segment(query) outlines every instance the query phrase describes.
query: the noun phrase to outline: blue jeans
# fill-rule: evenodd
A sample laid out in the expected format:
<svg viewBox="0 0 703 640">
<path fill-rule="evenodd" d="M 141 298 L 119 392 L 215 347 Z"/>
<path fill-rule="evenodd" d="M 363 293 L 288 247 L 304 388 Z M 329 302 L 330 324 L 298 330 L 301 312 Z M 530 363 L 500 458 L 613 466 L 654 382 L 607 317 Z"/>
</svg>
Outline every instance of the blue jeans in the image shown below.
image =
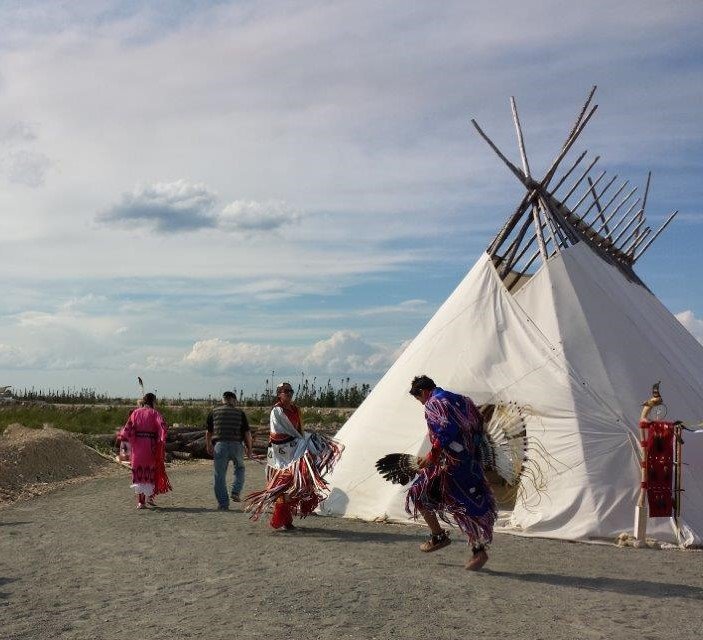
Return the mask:
<svg viewBox="0 0 703 640">
<path fill-rule="evenodd" d="M 232 441 L 217 441 L 214 445 L 214 491 L 219 506 L 225 507 L 229 506 L 229 497 L 226 485 L 226 475 L 229 462 L 231 460 L 234 466 L 234 476 L 231 493 L 236 494 L 240 494 L 243 488 L 245 479 L 244 454 L 244 446 L 242 442 Z"/>
</svg>

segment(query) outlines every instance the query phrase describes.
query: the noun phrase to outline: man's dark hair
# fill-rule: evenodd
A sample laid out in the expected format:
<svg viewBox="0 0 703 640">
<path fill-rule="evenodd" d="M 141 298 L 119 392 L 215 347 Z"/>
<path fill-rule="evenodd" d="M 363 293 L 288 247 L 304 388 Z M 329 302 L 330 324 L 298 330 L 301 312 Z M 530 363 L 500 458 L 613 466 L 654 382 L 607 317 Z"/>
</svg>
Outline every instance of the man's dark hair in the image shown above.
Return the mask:
<svg viewBox="0 0 703 640">
<path fill-rule="evenodd" d="M 142 403 L 144 406 L 148 406 L 152 408 L 154 408 L 156 400 L 156 395 L 150 392 L 146 394 L 145 394 L 142 399 Z"/>
<path fill-rule="evenodd" d="M 225 391 L 222 396 L 224 400 L 236 400 L 236 395 L 237 394 L 232 391 Z"/>
<path fill-rule="evenodd" d="M 413 397 L 418 397 L 423 390 L 432 390 L 436 388 L 436 384 L 432 379 L 425 375 L 421 375 L 413 378 L 411 383 L 411 387 L 409 392 Z"/>
</svg>

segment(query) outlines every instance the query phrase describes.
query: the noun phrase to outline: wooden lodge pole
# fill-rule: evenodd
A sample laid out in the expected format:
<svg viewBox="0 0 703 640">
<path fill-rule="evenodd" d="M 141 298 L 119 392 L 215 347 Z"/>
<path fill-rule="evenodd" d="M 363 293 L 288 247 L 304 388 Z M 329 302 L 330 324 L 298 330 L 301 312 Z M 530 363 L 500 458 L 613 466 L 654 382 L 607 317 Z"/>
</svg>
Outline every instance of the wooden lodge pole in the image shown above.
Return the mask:
<svg viewBox="0 0 703 640">
<path fill-rule="evenodd" d="M 646 226 L 642 233 L 632 241 L 633 235 L 628 240 L 630 243 L 625 250 L 627 243 L 623 243 L 623 251 L 631 260 L 632 253 L 636 248 L 640 244 L 646 239 L 651 232 L 651 228 Z"/>
<path fill-rule="evenodd" d="M 635 186 L 626 196 L 608 216 L 605 220 L 603 224 L 596 230 L 596 234 L 600 234 L 605 228 L 606 232 L 605 238 L 611 238 L 611 230 L 607 226 L 607 225 L 620 209 L 632 196 L 636 192 L 637 188 Z M 639 203 L 639 199 L 632 204 L 631 208 L 633 208 Z"/>
<path fill-rule="evenodd" d="M 572 186 L 561 201 L 565 205 L 568 200 L 581 183 L 589 174 L 592 169 L 599 160 L 601 156 L 596 156 L 591 162 Z"/>
<path fill-rule="evenodd" d="M 677 542 L 681 547 L 681 537 L 680 518 L 681 512 L 682 494 L 684 490 L 682 486 L 682 468 L 683 464 L 682 455 L 683 442 L 682 433 L 684 427 L 681 422 L 676 422 L 674 426 L 675 430 L 674 467 L 675 471 L 674 478 L 674 513 L 673 518 L 674 528 Z"/>
<path fill-rule="evenodd" d="M 656 239 L 664 230 L 673 219 L 678 213 L 678 210 L 675 210 L 669 217 L 650 240 L 647 243 L 633 258 L 633 263 L 637 261 L 641 256 Z"/>
<path fill-rule="evenodd" d="M 592 186 L 582 195 L 582 196 L 579 200 L 570 211 L 574 212 L 587 197 L 591 191 Z M 607 173 L 604 169 L 593 182 L 593 186 L 594 188 Z M 562 205 L 565 206 L 569 196 L 574 192 L 570 191 L 567 195 L 562 201 Z"/>
<path fill-rule="evenodd" d="M 565 174 L 561 177 L 559 181 L 555 187 L 551 189 L 551 193 L 555 194 L 562 185 L 569 177 L 571 174 L 577 167 L 586 155 L 587 155 L 588 151 L 587 150 L 582 152 L 580 156 L 576 160 Z"/>
</svg>

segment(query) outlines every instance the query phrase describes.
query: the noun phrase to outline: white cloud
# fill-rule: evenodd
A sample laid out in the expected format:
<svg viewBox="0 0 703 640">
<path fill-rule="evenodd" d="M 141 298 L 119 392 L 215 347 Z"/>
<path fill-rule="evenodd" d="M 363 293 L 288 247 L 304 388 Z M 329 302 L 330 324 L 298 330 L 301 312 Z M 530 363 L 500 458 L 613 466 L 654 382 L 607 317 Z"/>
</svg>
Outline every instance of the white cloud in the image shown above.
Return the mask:
<svg viewBox="0 0 703 640">
<path fill-rule="evenodd" d="M 216 218 L 212 213 L 217 197 L 202 184 L 193 184 L 183 180 L 168 183 L 162 182 L 138 186 L 133 192 L 124 194 L 120 203 L 97 216 L 98 221 L 110 224 L 147 226 L 160 233 L 172 233 L 216 227 L 217 222 Z"/>
<path fill-rule="evenodd" d="M 1 4 L 0 77 L 0 234 L 5 278 L 0 315 L 3 343 L 37 356 L 81 354 L 87 367 L 125 367 L 146 357 L 149 370 L 180 365 L 212 371 L 263 363 L 382 370 L 391 349 L 368 338 L 394 344 L 412 334 L 436 301 L 420 283 L 423 273 L 449 280 L 471 265 L 521 197 L 522 189 L 467 123 L 474 116 L 512 160 L 519 161 L 507 96 L 516 95 L 533 172 L 539 174 L 559 149 L 591 81 L 599 83 L 599 110 L 579 143 L 602 155 L 602 164 L 641 185 L 645 167 L 656 171 L 648 207 L 655 217 L 672 206 L 680 209 L 680 238 L 694 224 L 702 193 L 697 169 L 703 135 L 701 120 L 701 2 L 564 2 L 410 3 L 362 0 L 223 3 L 53 3 L 29 1 Z M 56 291 L 104 291 L 111 304 L 97 299 L 55 304 Z M 676 251 L 683 265 L 697 265 L 696 243 L 682 242 Z M 669 270 L 666 261 L 641 262 L 642 278 Z M 677 299 L 701 300 L 695 279 Z M 265 342 L 273 334 L 298 346 L 291 351 Z M 183 350 L 200 336 L 206 339 L 183 364 Z M 389 296 L 376 305 L 381 284 L 409 300 Z M 208 344 L 216 336 L 228 336 L 237 322 L 237 339 Z M 111 227 L 94 225 L 97 211 Z M 334 333 L 343 327 L 362 337 Z M 414 296 L 429 295 L 427 308 Z M 117 373 L 110 384 L 122 388 Z"/>
<path fill-rule="evenodd" d="M 30 368 L 36 364 L 36 357 L 15 346 L 0 343 L 0 368 L 5 369 L 13 369 Z"/>
<path fill-rule="evenodd" d="M 38 343 L 30 347 L 19 347 L 12 345 L 0 344 L 0 369 L 15 370 L 25 369 L 30 370 L 43 370 L 63 371 L 77 369 L 88 369 L 93 368 L 95 361 L 91 358 L 99 354 L 95 349 L 87 348 L 87 343 L 75 343 L 69 344 L 59 344 L 55 343 L 46 345 L 41 348 Z"/>
<path fill-rule="evenodd" d="M 242 370 L 264 371 L 282 364 L 289 367 L 295 361 L 298 349 L 240 342 L 236 343 L 216 338 L 196 342 L 183 359 L 184 364 L 203 372 L 219 373 Z"/>
<path fill-rule="evenodd" d="M 398 349 L 384 345 L 373 345 L 365 341 L 358 332 L 339 331 L 332 334 L 328 339 L 320 340 L 310 347 L 287 347 L 278 345 L 237 342 L 214 338 L 196 342 L 182 360 L 183 365 L 205 373 L 214 375 L 230 372 L 264 372 L 272 369 L 286 374 L 299 371 L 301 367 L 314 374 L 359 374 L 365 377 L 380 375 L 389 367 L 398 353 Z"/>
<path fill-rule="evenodd" d="M 703 343 L 703 319 L 697 318 L 691 310 L 685 310 L 685 311 L 675 314 L 675 316 L 681 323 L 699 342 Z"/>
<path fill-rule="evenodd" d="M 357 315 L 362 317 L 367 316 L 417 314 L 427 314 L 430 308 L 426 300 L 419 299 L 411 299 L 399 303 L 395 305 L 385 305 L 358 310 Z"/>
<path fill-rule="evenodd" d="M 129 365 L 129 369 L 136 372 L 151 371 L 160 371 L 177 370 L 181 367 L 182 363 L 178 358 L 169 356 L 150 354 L 145 357 L 143 362 L 136 362 Z"/>
<path fill-rule="evenodd" d="M 38 139 L 34 125 L 24 121 L 16 121 L 0 130 L 0 173 L 10 184 L 17 184 L 34 188 L 42 186 L 45 182 L 47 174 L 53 163 L 46 154 L 33 148 L 32 144 Z"/>
<path fill-rule="evenodd" d="M 300 214 L 296 209 L 289 206 L 285 202 L 275 201 L 260 202 L 252 201 L 238 200 L 231 203 L 224 208 L 220 216 L 219 225 L 223 230 L 241 231 L 245 232 L 258 231 L 271 231 L 298 221 Z"/>
<path fill-rule="evenodd" d="M 46 370 L 97 369 L 112 369 L 120 367 L 119 359 L 131 346 L 125 339 L 128 328 L 121 317 L 110 315 L 107 303 L 100 309 L 101 296 L 87 295 L 60 301 L 53 310 L 29 310 L 7 315 L 0 314 L 0 327 L 5 343 L 0 350 L 0 368 Z"/>
<path fill-rule="evenodd" d="M 378 355 L 376 351 L 371 345 L 364 341 L 358 333 L 349 331 L 337 331 L 328 339 L 317 342 L 306 357 L 305 362 L 308 367 L 326 371 L 342 371 L 357 372 L 367 364 L 367 368 L 376 368 L 368 366 Z"/>
<path fill-rule="evenodd" d="M 55 313 L 39 311 L 27 311 L 16 314 L 15 319 L 18 327 L 33 330 L 40 330 L 46 333 L 50 331 L 59 331 L 77 335 L 90 336 L 96 339 L 106 338 L 123 333 L 127 330 L 119 319 L 109 315 L 90 315 L 74 311 L 70 307 L 61 309 Z"/>
<path fill-rule="evenodd" d="M 166 234 L 189 232 L 205 229 L 217 229 L 222 231 L 247 233 L 264 232 L 268 233 L 285 225 L 298 221 L 300 214 L 298 210 L 281 201 L 258 202 L 250 200 L 238 200 L 228 204 L 219 214 L 216 210 L 218 196 L 203 184 L 194 184 L 182 179 L 174 182 L 160 182 L 136 187 L 132 192 L 123 194 L 120 202 L 96 216 L 97 222 L 117 226 L 145 226 L 156 232 Z"/>
<path fill-rule="evenodd" d="M 23 185 L 31 187 L 38 187 L 44 184 L 47 172 L 51 165 L 50 159 L 42 153 L 29 150 L 22 149 L 12 151 L 7 154 L 3 160 L 3 171 L 9 182 Z"/>
<path fill-rule="evenodd" d="M 73 312 L 86 311 L 97 308 L 104 308 L 108 300 L 107 296 L 90 293 L 82 296 L 75 296 L 64 302 L 60 305 L 60 309 L 67 312 Z"/>
</svg>

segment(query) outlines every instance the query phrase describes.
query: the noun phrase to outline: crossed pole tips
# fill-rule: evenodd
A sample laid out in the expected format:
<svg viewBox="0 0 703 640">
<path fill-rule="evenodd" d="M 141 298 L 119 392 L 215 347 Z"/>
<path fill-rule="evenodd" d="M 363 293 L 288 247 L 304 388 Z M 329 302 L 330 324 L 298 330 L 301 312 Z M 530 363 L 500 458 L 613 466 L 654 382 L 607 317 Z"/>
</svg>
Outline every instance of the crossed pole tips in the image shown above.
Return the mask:
<svg viewBox="0 0 703 640">
<path fill-rule="evenodd" d="M 479 134 L 525 188 L 526 192 L 516 209 L 492 241 L 487 250 L 504 282 L 509 274 L 513 276 L 507 288 L 515 286 L 540 257 L 544 262 L 567 246 L 584 241 L 605 259 L 616 266 L 631 279 L 639 280 L 631 269 L 634 264 L 675 217 L 678 211 L 674 211 L 654 234 L 646 219 L 646 207 L 652 172 L 648 173 L 643 198 L 630 202 L 638 188 L 632 188 L 623 196 L 629 183 L 626 179 L 610 194 L 611 187 L 617 181 L 617 175 L 606 180 L 606 170 L 593 179 L 591 172 L 601 157 L 596 155 L 560 198 L 557 194 L 588 154 L 584 150 L 551 189 L 550 184 L 561 164 L 599 107 L 591 104 L 597 88 L 593 85 L 582 107 L 560 150 L 540 181 L 533 178 L 525 146 L 525 141 L 515 98 L 509 98 L 516 134 L 521 167 L 510 161 L 473 118 L 471 122 Z M 583 192 L 573 206 L 566 206 L 569 200 L 581 188 Z M 538 250 L 532 249 L 536 241 Z M 583 204 L 586 210 L 579 212 Z"/>
</svg>

